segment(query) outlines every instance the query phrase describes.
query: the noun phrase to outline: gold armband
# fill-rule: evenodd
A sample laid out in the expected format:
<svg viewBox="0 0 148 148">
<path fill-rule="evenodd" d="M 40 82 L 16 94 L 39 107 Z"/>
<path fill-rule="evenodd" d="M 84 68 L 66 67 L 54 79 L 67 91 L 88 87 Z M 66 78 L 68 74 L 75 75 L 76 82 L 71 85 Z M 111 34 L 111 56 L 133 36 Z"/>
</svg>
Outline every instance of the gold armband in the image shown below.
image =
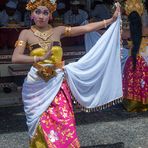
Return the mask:
<svg viewBox="0 0 148 148">
<path fill-rule="evenodd" d="M 71 34 L 71 30 L 72 30 L 71 26 L 67 26 L 66 28 L 65 26 L 65 36 L 70 36 Z"/>
<path fill-rule="evenodd" d="M 19 47 L 26 46 L 26 42 L 21 40 L 17 40 L 15 43 L 15 47 Z"/>
</svg>

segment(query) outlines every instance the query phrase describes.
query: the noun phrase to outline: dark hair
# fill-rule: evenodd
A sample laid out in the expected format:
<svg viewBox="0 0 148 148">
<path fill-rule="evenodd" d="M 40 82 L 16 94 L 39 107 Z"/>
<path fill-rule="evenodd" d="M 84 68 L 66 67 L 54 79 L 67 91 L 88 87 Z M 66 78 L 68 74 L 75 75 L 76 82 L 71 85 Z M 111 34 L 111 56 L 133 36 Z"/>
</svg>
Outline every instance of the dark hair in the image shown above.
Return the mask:
<svg viewBox="0 0 148 148">
<path fill-rule="evenodd" d="M 140 15 L 139 16 L 138 12 L 134 11 L 130 13 L 128 17 L 129 21 L 130 29 L 131 37 L 133 45 L 131 50 L 131 54 L 133 62 L 133 70 L 137 69 L 136 68 L 136 63 L 137 55 L 139 51 L 140 46 L 142 38 L 142 23 Z"/>
</svg>

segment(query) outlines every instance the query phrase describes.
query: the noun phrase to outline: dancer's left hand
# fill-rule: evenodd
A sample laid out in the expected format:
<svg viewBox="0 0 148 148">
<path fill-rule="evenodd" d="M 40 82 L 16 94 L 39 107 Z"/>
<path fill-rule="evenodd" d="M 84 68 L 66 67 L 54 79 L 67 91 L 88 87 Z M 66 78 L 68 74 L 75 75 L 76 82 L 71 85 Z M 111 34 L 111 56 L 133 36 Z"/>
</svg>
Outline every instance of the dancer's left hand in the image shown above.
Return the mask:
<svg viewBox="0 0 148 148">
<path fill-rule="evenodd" d="M 113 21 L 116 21 L 117 18 L 120 14 L 120 3 L 118 2 L 115 3 L 116 9 L 112 17 Z"/>
</svg>

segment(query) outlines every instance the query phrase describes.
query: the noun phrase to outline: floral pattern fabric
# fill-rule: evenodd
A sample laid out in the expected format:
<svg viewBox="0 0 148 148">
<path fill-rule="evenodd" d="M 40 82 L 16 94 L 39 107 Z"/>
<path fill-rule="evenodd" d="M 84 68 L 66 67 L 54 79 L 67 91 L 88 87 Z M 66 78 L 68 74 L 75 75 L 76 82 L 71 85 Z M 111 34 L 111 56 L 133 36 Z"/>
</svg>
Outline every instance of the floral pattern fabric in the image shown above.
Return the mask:
<svg viewBox="0 0 148 148">
<path fill-rule="evenodd" d="M 123 77 L 123 93 L 124 99 L 130 100 L 130 102 L 132 101 L 136 102 L 135 101 L 140 103 L 144 105 L 147 104 L 148 104 L 148 66 L 145 60 L 140 56 L 138 56 L 137 59 L 136 67 L 135 71 L 133 71 L 132 62 L 132 57 L 129 57 L 125 65 Z"/>
<path fill-rule="evenodd" d="M 71 96 L 70 91 L 67 85 L 66 81 L 64 81 L 62 85 L 60 90 L 54 100 L 49 107 L 46 112 L 44 112 L 40 119 L 40 125 L 43 131 L 45 140 L 49 148 L 71 148 L 71 147 L 75 148 L 79 148 L 80 146 L 76 132 L 76 128 L 74 116 L 73 109 L 71 101 Z"/>
</svg>

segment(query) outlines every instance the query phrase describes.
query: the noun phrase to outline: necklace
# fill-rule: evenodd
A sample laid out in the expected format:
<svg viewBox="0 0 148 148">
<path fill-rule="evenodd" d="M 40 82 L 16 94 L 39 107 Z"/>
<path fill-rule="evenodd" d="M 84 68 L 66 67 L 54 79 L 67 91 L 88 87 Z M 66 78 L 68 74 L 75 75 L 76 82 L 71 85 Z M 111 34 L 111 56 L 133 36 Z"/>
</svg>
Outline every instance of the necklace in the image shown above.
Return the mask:
<svg viewBox="0 0 148 148">
<path fill-rule="evenodd" d="M 47 51 L 51 49 L 49 49 L 49 44 L 51 44 L 51 41 L 46 41 L 42 42 L 39 42 L 39 45 L 44 49 Z"/>
<path fill-rule="evenodd" d="M 40 38 L 45 41 L 47 41 L 47 39 L 53 35 L 53 32 L 51 32 L 51 28 L 52 28 L 49 24 L 49 30 L 42 32 L 35 28 L 35 26 L 31 26 L 31 29 L 35 36 L 39 37 Z"/>
</svg>

